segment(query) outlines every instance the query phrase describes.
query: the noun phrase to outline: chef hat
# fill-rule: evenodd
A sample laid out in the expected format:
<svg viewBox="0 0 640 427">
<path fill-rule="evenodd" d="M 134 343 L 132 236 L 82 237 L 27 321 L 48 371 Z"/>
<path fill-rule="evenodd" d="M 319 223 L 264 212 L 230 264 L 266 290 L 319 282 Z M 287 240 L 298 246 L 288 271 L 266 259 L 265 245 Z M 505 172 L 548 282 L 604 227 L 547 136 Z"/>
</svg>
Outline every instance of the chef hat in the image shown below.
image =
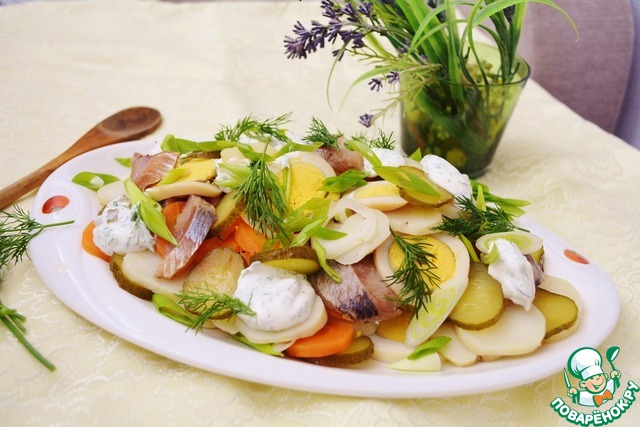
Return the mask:
<svg viewBox="0 0 640 427">
<path fill-rule="evenodd" d="M 575 351 L 571 356 L 569 360 L 569 368 L 573 376 L 585 380 L 595 375 L 602 374 L 604 373 L 601 367 L 602 362 L 602 358 L 598 351 L 591 348 L 586 347 Z"/>
</svg>

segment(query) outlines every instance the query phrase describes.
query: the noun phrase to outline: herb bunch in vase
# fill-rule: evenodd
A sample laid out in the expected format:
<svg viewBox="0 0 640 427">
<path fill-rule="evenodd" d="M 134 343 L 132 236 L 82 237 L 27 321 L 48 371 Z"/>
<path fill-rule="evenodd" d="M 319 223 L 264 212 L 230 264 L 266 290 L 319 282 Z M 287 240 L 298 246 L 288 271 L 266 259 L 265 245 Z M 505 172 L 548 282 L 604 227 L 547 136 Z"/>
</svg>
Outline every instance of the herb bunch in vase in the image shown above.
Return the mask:
<svg viewBox="0 0 640 427">
<path fill-rule="evenodd" d="M 531 2 L 542 3 L 559 11 L 575 27 L 569 16 L 552 0 L 352 0 L 321 0 L 320 5 L 325 23 L 313 20 L 308 27 L 297 21 L 292 34 L 283 40 L 287 57 L 303 59 L 326 46 L 333 46 L 334 68 L 345 55 L 351 55 L 371 65 L 353 84 L 366 82 L 374 92 L 386 88 L 392 96 L 382 109 L 361 114 L 359 122 L 368 127 L 399 104 L 401 108 L 401 147 L 408 155 L 419 149 L 422 155 L 435 154 L 443 157 L 463 172 L 475 177 L 482 175 L 488 167 L 530 72 L 528 64 L 516 54 L 527 5 Z M 486 34 L 490 43 L 477 43 L 473 34 L 479 30 Z"/>
</svg>

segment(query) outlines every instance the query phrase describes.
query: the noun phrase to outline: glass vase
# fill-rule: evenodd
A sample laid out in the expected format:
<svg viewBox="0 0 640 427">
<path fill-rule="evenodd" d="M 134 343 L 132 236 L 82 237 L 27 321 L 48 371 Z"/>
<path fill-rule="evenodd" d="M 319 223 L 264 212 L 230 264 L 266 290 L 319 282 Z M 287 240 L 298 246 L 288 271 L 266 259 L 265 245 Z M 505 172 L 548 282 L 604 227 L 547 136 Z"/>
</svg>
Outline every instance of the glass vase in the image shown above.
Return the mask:
<svg viewBox="0 0 640 427">
<path fill-rule="evenodd" d="M 530 71 L 528 64 L 521 58 L 517 57 L 514 63 L 516 72 L 510 82 L 485 84 L 483 79 L 475 79 L 481 83 L 451 83 L 444 81 L 436 81 L 428 84 L 418 93 L 408 94 L 402 99 L 401 144 L 403 149 L 408 155 L 420 149 L 422 155 L 433 154 L 443 157 L 464 173 L 473 178 L 477 178 L 486 172 L 522 91 L 529 77 Z M 476 45 L 479 58 L 485 66 L 489 64 L 492 71 L 500 68 L 500 54 L 496 48 L 485 45 Z"/>
</svg>

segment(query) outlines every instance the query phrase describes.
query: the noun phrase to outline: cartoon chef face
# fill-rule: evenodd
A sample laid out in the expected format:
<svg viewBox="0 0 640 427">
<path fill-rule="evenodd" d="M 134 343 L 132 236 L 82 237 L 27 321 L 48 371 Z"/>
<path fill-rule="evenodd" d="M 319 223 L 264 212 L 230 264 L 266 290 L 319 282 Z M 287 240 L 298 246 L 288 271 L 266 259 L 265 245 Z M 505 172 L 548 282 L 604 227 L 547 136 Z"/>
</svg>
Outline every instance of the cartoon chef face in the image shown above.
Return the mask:
<svg viewBox="0 0 640 427">
<path fill-rule="evenodd" d="M 594 394 L 598 394 L 606 389 L 607 385 L 608 376 L 605 374 L 596 374 L 585 380 L 579 382 L 579 386 Z"/>
<path fill-rule="evenodd" d="M 608 376 L 602 371 L 602 358 L 598 351 L 586 347 L 575 351 L 569 359 L 568 366 L 569 370 L 574 377 L 581 379 L 579 385 L 591 393 L 597 394 L 603 391 L 607 386 L 607 382 Z"/>
</svg>

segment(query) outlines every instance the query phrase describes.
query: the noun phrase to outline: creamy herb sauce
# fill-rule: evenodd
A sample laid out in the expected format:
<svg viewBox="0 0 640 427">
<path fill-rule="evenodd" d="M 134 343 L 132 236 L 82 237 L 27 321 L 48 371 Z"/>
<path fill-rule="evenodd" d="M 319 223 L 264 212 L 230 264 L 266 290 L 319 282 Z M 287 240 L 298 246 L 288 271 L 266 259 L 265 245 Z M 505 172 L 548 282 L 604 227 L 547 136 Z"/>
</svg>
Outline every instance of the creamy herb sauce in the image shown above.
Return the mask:
<svg viewBox="0 0 640 427">
<path fill-rule="evenodd" d="M 433 182 L 446 190 L 454 196 L 460 196 L 471 200 L 472 190 L 469 178 L 466 174 L 462 174 L 452 165 L 443 158 L 433 155 L 425 155 L 420 162 L 424 172 Z"/>
<path fill-rule="evenodd" d="M 103 252 L 109 256 L 115 253 L 123 255 L 129 252 L 137 252 L 147 250 L 154 251 L 154 238 L 143 222 L 138 212 L 138 206 L 131 207 L 130 201 L 126 196 L 122 195 L 117 198 L 106 205 L 102 212 L 94 221 L 96 227 L 93 232 L 93 240 L 95 245 Z"/>
<path fill-rule="evenodd" d="M 535 295 L 535 284 L 532 266 L 519 249 L 516 244 L 505 239 L 496 239 L 491 244 L 497 247 L 499 254 L 499 258 L 495 261 L 489 264 L 488 271 L 491 276 L 501 284 L 504 296 L 515 303 L 520 305 L 529 310 Z"/>
<path fill-rule="evenodd" d="M 248 268 L 244 269 L 239 277 L 234 297 L 239 299 L 249 306 L 255 313 L 255 315 L 238 315 L 244 322 L 255 329 L 265 331 L 281 331 L 297 325 L 308 319 L 311 313 L 315 295 L 314 289 L 304 276 L 269 266 L 259 262 L 254 262 Z"/>
</svg>

